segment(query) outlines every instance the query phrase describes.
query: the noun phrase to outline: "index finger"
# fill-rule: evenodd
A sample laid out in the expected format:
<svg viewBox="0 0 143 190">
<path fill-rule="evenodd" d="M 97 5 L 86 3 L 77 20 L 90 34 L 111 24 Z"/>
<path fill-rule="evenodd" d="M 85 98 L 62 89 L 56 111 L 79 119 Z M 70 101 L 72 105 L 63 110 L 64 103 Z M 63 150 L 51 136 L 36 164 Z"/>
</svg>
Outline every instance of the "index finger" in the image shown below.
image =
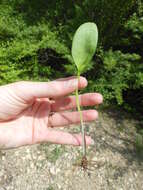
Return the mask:
<svg viewBox="0 0 143 190">
<path fill-rule="evenodd" d="M 64 78 L 56 80 L 49 82 L 31 82 L 27 81 L 19 82 L 15 83 L 14 88 L 15 91 L 18 96 L 24 100 L 28 101 L 35 98 L 55 98 L 55 99 L 60 97 L 65 96 L 73 92 L 78 88 L 80 89 L 86 87 L 87 85 L 87 81 L 84 77 L 80 77 L 78 81 L 77 77 L 67 77 L 69 78 Z"/>
</svg>

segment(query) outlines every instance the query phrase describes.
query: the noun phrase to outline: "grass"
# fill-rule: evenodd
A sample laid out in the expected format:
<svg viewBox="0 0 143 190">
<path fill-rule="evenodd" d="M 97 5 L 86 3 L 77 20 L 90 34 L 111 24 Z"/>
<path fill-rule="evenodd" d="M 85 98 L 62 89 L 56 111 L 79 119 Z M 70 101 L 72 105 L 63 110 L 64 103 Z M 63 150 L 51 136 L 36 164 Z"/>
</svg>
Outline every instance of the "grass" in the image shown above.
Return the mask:
<svg viewBox="0 0 143 190">
<path fill-rule="evenodd" d="M 143 159 L 143 128 L 142 131 L 141 129 L 139 133 L 141 134 L 137 134 L 135 143 L 136 151 L 139 157 Z"/>
<path fill-rule="evenodd" d="M 55 145 L 57 146 L 53 145 L 50 145 L 54 147 L 51 148 L 48 142 L 48 144 L 47 144 L 42 144 L 40 145 L 40 149 L 45 153 L 46 157 L 49 162 L 55 163 L 58 159 L 65 151 L 65 147 L 61 145 Z"/>
<path fill-rule="evenodd" d="M 53 190 L 55 189 L 51 186 L 50 186 L 45 190 Z"/>
</svg>

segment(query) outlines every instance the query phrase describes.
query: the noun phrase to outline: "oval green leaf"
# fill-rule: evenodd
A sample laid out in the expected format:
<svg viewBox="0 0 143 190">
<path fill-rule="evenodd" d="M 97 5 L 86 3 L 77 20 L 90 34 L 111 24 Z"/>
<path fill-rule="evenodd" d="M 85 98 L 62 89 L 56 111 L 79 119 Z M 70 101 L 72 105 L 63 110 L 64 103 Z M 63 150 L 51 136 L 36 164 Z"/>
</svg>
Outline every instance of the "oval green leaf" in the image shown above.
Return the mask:
<svg viewBox="0 0 143 190">
<path fill-rule="evenodd" d="M 72 56 L 75 63 L 77 67 L 78 71 L 80 74 L 85 71 L 85 70 L 88 66 L 88 65 L 91 61 L 93 56 L 95 53 L 97 45 L 98 37 L 98 32 L 96 24 L 91 22 L 87 22 L 87 23 L 82 24 L 77 30 L 74 36 L 72 44 Z"/>
</svg>

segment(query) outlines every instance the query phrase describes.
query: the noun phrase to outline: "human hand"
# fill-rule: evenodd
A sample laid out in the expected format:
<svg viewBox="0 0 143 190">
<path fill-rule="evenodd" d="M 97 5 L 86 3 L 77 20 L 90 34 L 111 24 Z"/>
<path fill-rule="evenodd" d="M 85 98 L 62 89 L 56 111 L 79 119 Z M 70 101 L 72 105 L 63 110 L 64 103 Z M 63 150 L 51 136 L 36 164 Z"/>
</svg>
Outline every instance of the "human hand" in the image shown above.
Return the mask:
<svg viewBox="0 0 143 190">
<path fill-rule="evenodd" d="M 76 77 L 70 77 L 48 82 L 25 82 L 27 81 L 18 82 L 6 85 L 0 87 L 0 149 L 13 148 L 25 145 L 28 145 L 43 142 L 49 142 L 59 144 L 82 145 L 82 139 L 81 134 L 73 134 L 62 131 L 56 129 L 54 127 L 69 126 L 69 124 L 80 123 L 80 117 L 78 111 L 67 111 L 76 108 L 76 101 L 75 96 L 69 96 L 69 94 L 75 91 L 77 87 L 80 89 L 86 87 L 87 83 L 86 79 L 84 77 L 80 77 L 79 83 Z M 80 106 L 90 106 L 97 105 L 102 103 L 102 96 L 97 93 L 87 93 L 79 96 Z M 91 121 L 96 119 L 98 115 L 97 110 L 87 110 L 82 112 L 84 121 Z M 86 136 L 86 141 L 87 145 L 91 145 L 92 141 L 91 136 Z"/>
</svg>

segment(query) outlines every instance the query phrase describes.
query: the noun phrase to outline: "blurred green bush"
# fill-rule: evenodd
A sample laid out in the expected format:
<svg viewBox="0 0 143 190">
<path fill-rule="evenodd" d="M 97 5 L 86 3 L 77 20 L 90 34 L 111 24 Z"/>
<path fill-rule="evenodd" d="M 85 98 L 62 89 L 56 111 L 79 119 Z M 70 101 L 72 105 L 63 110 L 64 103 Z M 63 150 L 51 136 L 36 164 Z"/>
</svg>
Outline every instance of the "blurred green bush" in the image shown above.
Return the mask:
<svg viewBox="0 0 143 190">
<path fill-rule="evenodd" d="M 0 3 L 0 85 L 21 80 L 35 80 L 46 81 L 75 74 L 75 68 L 73 64 L 70 51 L 73 35 L 78 26 L 84 22 L 91 21 L 97 23 L 99 31 L 99 40 L 98 49 L 93 61 L 88 70 L 84 75 L 88 78 L 89 83 L 87 91 L 97 91 L 103 94 L 105 102 L 109 104 L 116 103 L 130 109 L 131 105 L 137 109 L 143 107 L 143 55 L 142 51 L 143 43 L 143 4 L 141 0 L 113 0 L 115 1 L 107 0 L 86 0 L 82 1 L 66 0 L 40 0 L 42 1 L 34 0 L 29 1 L 27 0 L 2 0 Z M 143 113 L 143 108 L 138 110 Z M 135 101 L 135 97 L 137 97 L 137 101 Z"/>
</svg>

